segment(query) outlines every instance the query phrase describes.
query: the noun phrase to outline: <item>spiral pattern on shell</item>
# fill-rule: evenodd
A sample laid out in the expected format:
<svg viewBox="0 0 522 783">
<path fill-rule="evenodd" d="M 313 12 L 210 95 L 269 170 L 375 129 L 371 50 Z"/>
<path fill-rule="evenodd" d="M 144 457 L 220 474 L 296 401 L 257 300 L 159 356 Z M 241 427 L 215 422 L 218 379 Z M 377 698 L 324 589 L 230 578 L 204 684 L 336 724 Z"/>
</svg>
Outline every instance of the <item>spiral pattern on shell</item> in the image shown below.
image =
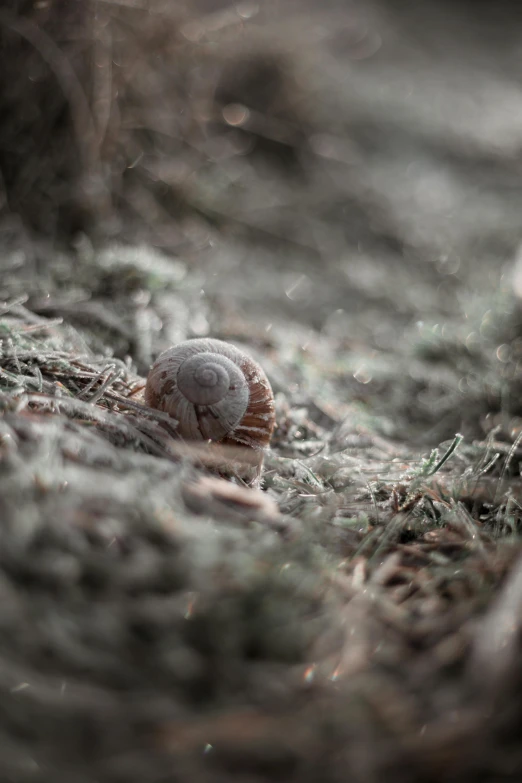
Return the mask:
<svg viewBox="0 0 522 783">
<path fill-rule="evenodd" d="M 262 450 L 268 445 L 275 423 L 274 401 L 269 381 L 260 366 L 240 350 L 223 341 L 211 339 L 195 339 L 186 341 L 163 352 L 155 362 L 149 374 L 145 390 L 145 399 L 148 405 L 168 413 L 178 421 L 178 432 L 184 438 L 190 440 L 210 440 Z"/>
</svg>

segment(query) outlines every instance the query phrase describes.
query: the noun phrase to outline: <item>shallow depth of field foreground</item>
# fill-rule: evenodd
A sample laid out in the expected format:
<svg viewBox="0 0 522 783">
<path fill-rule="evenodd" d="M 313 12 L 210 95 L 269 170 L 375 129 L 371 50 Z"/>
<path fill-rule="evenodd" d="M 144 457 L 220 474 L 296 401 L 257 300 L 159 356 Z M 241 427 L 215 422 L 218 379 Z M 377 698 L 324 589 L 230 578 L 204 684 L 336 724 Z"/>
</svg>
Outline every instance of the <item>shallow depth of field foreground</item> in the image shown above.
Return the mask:
<svg viewBox="0 0 522 783">
<path fill-rule="evenodd" d="M 516 3 L 247 1 L 6 2 L 0 11 L 0 780 L 12 783 L 457 783 L 522 781 L 522 244 L 520 14 Z M 217 470 L 211 446 L 186 443 L 176 435 L 176 422 L 144 405 L 143 390 L 149 368 L 161 351 L 188 338 L 208 336 L 238 345 L 262 365 L 274 389 L 277 423 L 258 490 Z"/>
</svg>

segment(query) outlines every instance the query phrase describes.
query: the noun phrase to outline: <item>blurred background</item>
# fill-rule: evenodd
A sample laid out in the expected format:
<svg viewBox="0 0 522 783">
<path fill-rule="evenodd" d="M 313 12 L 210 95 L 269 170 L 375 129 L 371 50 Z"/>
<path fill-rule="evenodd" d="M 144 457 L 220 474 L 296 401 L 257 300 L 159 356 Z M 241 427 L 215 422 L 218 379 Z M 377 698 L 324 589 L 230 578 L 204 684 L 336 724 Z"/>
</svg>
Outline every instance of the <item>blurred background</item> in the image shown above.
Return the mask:
<svg viewBox="0 0 522 783">
<path fill-rule="evenodd" d="M 2 0 L 0 14 L 0 762 L 1 780 L 82 783 L 328 781 L 424 783 L 521 780 L 520 569 L 519 558 L 522 415 L 522 226 L 522 9 L 519 2 L 423 0 Z M 131 403 L 157 353 L 182 339 L 207 335 L 238 343 L 262 363 L 274 388 L 278 421 L 259 494 L 210 477 L 172 450 L 171 437 Z"/>
<path fill-rule="evenodd" d="M 299 388 L 335 402 L 371 398 L 389 419 L 384 429 L 437 425 L 437 437 L 447 437 L 470 418 L 473 432 L 480 417 L 502 409 L 506 396 L 493 378 L 485 392 L 481 369 L 507 341 L 511 347 L 497 366 L 513 381 L 520 346 L 513 348 L 513 334 L 490 337 L 498 314 L 490 299 L 510 280 L 520 241 L 522 105 L 519 9 L 516 3 L 404 1 L 220 0 L 119 0 L 115 2 L 5 0 L 0 13 L 0 244 L 14 254 L 3 261 L 38 309 L 42 289 L 62 285 L 69 293 L 53 311 L 79 319 L 73 303 L 80 298 L 109 297 L 115 309 L 125 287 L 120 316 L 129 319 L 129 286 L 147 338 L 111 335 L 116 355 L 132 354 L 143 374 L 154 354 L 175 339 L 214 332 L 276 347 L 279 362 L 311 359 L 317 371 L 299 379 Z M 150 292 L 128 281 L 128 269 L 154 266 L 153 256 L 138 262 L 111 256 L 102 275 L 86 263 L 85 240 L 99 247 L 144 246 L 177 261 L 184 296 L 148 309 Z M 336 377 L 340 358 L 351 370 L 335 388 L 321 392 L 318 381 Z M 73 254 L 56 269 L 56 248 Z M 507 402 L 508 417 L 518 414 L 517 403 Z M 430 359 L 430 368 L 415 365 L 414 358 Z"/>
</svg>

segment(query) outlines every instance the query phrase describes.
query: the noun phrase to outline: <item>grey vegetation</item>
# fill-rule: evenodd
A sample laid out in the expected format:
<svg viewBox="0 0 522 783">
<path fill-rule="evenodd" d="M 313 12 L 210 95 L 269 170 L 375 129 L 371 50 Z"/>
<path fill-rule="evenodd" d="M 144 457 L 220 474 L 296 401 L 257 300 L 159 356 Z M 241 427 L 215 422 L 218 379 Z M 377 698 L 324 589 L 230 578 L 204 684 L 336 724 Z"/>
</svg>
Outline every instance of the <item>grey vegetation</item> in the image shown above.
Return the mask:
<svg viewBox="0 0 522 783">
<path fill-rule="evenodd" d="M 516 3 L 372 2 L 128 0 L 72 3 L 7 1 L 0 12 L 0 777 L 14 783 L 232 783 L 388 783 L 495 782 L 522 780 L 522 489 L 521 482 L 522 242 L 520 16 Z M 267 371 L 276 396 L 277 426 L 259 490 L 219 474 L 213 449 L 180 441 L 175 421 L 143 404 L 146 371 L 161 351 L 182 340 L 203 335 L 230 341 L 250 353 Z"/>
</svg>

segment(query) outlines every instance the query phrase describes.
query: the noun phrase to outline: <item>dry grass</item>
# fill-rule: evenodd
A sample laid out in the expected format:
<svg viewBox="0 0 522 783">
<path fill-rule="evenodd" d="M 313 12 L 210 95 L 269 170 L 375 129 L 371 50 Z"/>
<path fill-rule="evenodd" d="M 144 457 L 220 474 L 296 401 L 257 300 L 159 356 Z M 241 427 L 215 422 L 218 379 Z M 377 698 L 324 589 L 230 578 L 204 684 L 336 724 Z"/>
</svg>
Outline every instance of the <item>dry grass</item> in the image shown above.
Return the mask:
<svg viewBox="0 0 522 783">
<path fill-rule="evenodd" d="M 5 774 L 19 774 L 28 764 L 74 779 L 81 763 L 85 779 L 160 780 L 175 761 L 189 778 L 208 779 L 255 770 L 256 779 L 335 779 L 340 767 L 362 780 L 399 773 L 407 780 L 474 779 L 480 768 L 490 780 L 507 761 L 518 769 L 517 746 L 505 725 L 514 727 L 517 704 L 519 530 L 520 526 L 519 441 L 504 440 L 498 427 L 484 440 L 468 441 L 459 435 L 429 453 L 380 433 L 369 415 L 299 400 L 299 391 L 278 394 L 278 426 L 264 476 L 264 493 L 240 488 L 211 475 L 213 454 L 177 441 L 174 423 L 137 401 L 144 382 L 130 361 L 114 358 L 107 342 L 100 354 L 101 331 L 127 333 L 117 308 L 93 295 L 87 300 L 92 327 L 70 325 L 85 315 L 48 290 L 45 305 L 35 296 L 13 298 L 2 305 L 1 454 L 3 608 L 1 649 Z M 269 352 L 288 391 L 296 365 Z M 106 274 L 105 257 L 93 255 L 89 274 Z M 163 269 L 151 252 L 148 280 L 160 280 Z M 32 737 L 30 748 L 17 734 L 17 720 Z M 83 735 L 86 730 L 96 735 L 86 758 Z M 165 278 L 158 288 L 165 297 L 170 285 Z M 144 251 L 134 256 L 137 276 Z M 180 275 L 170 280 L 175 299 Z M 121 262 L 131 274 L 128 251 Z"/>
<path fill-rule="evenodd" d="M 135 783 L 171 781 L 420 782 L 519 780 L 522 774 L 520 644 L 521 520 L 520 304 L 510 266 L 520 234 L 514 161 L 518 150 L 509 74 L 510 18 L 496 20 L 507 35 L 483 42 L 488 20 L 423 4 L 419 19 L 379 4 L 356 10 L 335 2 L 322 9 L 285 4 L 155 4 L 148 14 L 136 4 L 86 3 L 67 11 L 56 2 L 1 11 L 0 79 L 6 91 L 0 118 L 0 165 L 3 195 L 0 265 L 0 778 L 8 780 Z M 158 352 L 183 338 L 208 334 L 240 344 L 265 366 L 276 394 L 277 425 L 260 492 L 219 477 L 216 451 L 180 442 L 174 421 L 145 407 L 140 397 L 147 369 Z M 494 107 L 482 123 L 478 109 L 487 97 Z"/>
</svg>

